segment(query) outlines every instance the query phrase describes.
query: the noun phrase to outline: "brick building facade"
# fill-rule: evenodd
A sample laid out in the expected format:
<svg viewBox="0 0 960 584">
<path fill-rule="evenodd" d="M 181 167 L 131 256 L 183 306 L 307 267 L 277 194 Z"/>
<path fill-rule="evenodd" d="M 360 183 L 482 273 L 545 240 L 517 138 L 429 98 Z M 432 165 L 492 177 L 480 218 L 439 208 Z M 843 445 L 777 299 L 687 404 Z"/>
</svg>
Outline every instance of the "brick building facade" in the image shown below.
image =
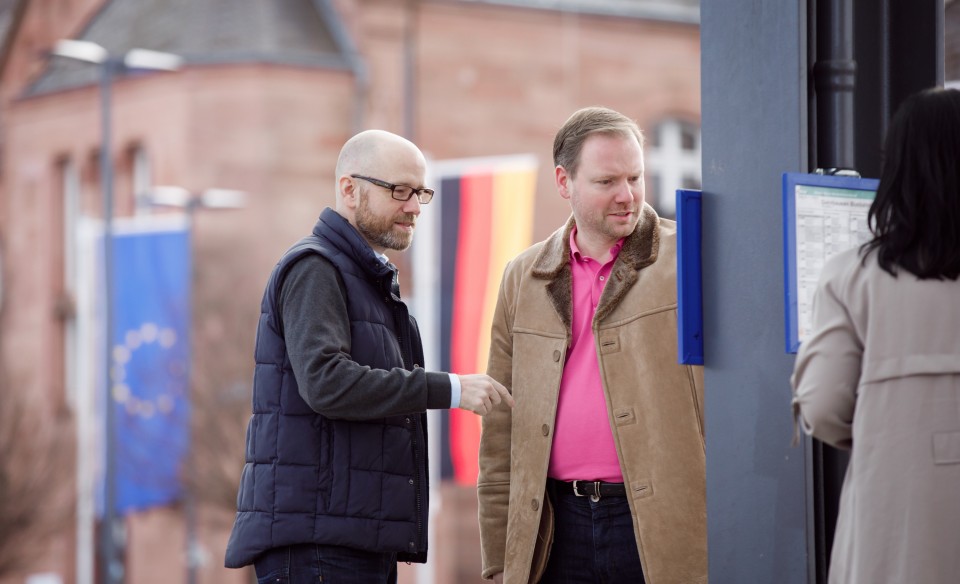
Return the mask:
<svg viewBox="0 0 960 584">
<path fill-rule="evenodd" d="M 530 152 L 539 160 L 533 238 L 542 239 L 565 219 L 569 211 L 555 194 L 550 150 L 555 129 L 578 107 L 602 103 L 635 118 L 650 138 L 648 156 L 660 155 L 661 165 L 651 164 L 648 197 L 683 184 L 696 187 L 699 175 L 699 36 L 697 1 L 633 0 L 558 2 L 455 0 L 287 0 L 266 5 L 255 0 L 112 0 L 0 0 L 0 253 L 2 257 L 2 311 L 0 315 L 0 391 L 15 390 L 52 422 L 41 427 L 73 431 L 75 405 L 71 385 L 71 220 L 102 216 L 98 154 L 100 125 L 96 68 L 44 56 L 59 38 L 95 41 L 117 55 L 136 47 L 183 54 L 186 64 L 179 72 L 121 75 L 113 82 L 112 135 L 117 217 L 150 211 L 139 196 L 149 185 L 177 185 L 196 192 L 215 186 L 248 192 L 246 207 L 230 212 L 197 211 L 194 217 L 194 391 L 220 404 L 194 421 L 199 467 L 209 470 L 223 461 L 224 473 L 201 474 L 200 540 L 207 559 L 197 572 L 199 583 L 249 582 L 249 574 L 220 568 L 231 515 L 228 508 L 242 460 L 243 422 L 248 411 L 252 340 L 263 281 L 282 251 L 311 227 L 322 207 L 333 204 L 333 167 L 341 144 L 357 130 L 377 127 L 409 136 L 434 160 Z M 128 516 L 127 583 L 146 584 L 186 581 L 184 510 L 177 505 Z M 444 484 L 445 500 L 434 550 L 436 583 L 479 581 L 475 492 Z M 77 528 L 68 523 L 28 571 L 54 574 L 64 583 L 85 582 L 83 563 L 77 563 Z M 222 430 L 234 438 L 226 453 L 211 433 L 221 417 L 236 419 Z M 401 253 L 396 259 L 403 273 L 416 269 Z M 683 171 L 682 157 L 697 161 L 697 171 Z M 414 581 L 417 568 L 402 566 L 406 581 Z M 74 489 L 69 469 L 62 489 Z"/>
</svg>

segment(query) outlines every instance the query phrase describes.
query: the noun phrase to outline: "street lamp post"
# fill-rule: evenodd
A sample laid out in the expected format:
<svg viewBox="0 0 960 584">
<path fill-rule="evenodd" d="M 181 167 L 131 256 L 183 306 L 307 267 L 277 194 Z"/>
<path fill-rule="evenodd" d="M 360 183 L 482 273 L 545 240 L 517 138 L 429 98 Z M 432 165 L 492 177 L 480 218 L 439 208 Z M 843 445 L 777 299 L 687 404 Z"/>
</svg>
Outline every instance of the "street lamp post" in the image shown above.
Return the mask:
<svg viewBox="0 0 960 584">
<path fill-rule="evenodd" d="M 124 580 L 124 567 L 122 559 L 117 552 L 120 532 L 116 514 L 116 423 L 112 397 L 113 301 L 114 268 L 113 263 L 113 226 L 114 202 L 111 134 L 111 104 L 112 82 L 115 75 L 132 69 L 174 71 L 180 67 L 182 60 L 178 55 L 142 49 L 133 49 L 119 57 L 111 56 L 105 48 L 91 41 L 61 40 L 56 43 L 52 55 L 98 65 L 100 69 L 99 87 L 101 124 L 100 175 L 103 192 L 103 211 L 104 271 L 105 293 L 104 297 L 105 353 L 104 359 L 106 388 L 105 401 L 105 494 L 103 528 L 101 534 L 101 581 L 105 584 L 118 584 Z"/>
<path fill-rule="evenodd" d="M 159 185 L 151 187 L 147 197 L 151 205 L 180 208 L 185 211 L 188 234 L 192 247 L 194 216 L 197 209 L 238 209 L 244 206 L 246 198 L 246 192 L 237 190 L 218 188 L 210 188 L 196 194 L 183 187 Z M 185 516 L 187 535 L 187 584 L 196 584 L 197 569 L 202 562 L 203 555 L 197 539 L 197 519 L 196 502 L 193 493 L 187 490 Z M 189 385 L 193 370 L 193 342 L 192 337 L 189 344 L 191 356 L 187 368 L 187 377 Z M 191 336 L 193 327 L 191 322 L 190 326 Z"/>
</svg>

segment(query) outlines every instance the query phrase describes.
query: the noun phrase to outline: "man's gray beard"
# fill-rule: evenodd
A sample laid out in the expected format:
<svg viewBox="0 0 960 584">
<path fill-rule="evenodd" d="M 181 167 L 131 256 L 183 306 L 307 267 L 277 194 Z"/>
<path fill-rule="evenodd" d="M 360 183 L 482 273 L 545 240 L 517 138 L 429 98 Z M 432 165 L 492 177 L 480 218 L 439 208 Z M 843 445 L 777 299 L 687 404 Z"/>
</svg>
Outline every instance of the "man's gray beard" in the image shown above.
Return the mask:
<svg viewBox="0 0 960 584">
<path fill-rule="evenodd" d="M 398 251 L 403 251 L 410 247 L 412 240 L 412 234 L 394 232 L 394 221 L 399 217 L 379 218 L 373 215 L 369 209 L 367 195 L 362 192 L 359 197 L 359 204 L 355 218 L 358 230 L 371 245 Z"/>
</svg>

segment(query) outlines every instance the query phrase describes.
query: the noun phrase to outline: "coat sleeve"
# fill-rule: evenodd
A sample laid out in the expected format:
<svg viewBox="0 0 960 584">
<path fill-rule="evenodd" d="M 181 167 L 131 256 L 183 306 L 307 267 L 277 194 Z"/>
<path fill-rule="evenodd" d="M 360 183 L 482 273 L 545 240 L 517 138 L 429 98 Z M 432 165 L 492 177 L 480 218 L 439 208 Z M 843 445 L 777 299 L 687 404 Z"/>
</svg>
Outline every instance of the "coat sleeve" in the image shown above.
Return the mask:
<svg viewBox="0 0 960 584">
<path fill-rule="evenodd" d="M 504 570 L 510 483 L 511 424 L 512 420 L 510 408 L 502 404 L 483 418 L 480 444 L 478 490 L 482 561 L 482 578 L 488 578 Z M 508 265 L 501 283 L 499 295 L 492 324 L 490 352 L 487 373 L 512 392 L 512 364 L 513 342 L 512 336 L 513 308 L 511 301 L 516 299 L 516 291 L 510 292 L 508 283 L 510 266 Z"/>
<path fill-rule="evenodd" d="M 848 449 L 852 447 L 852 426 L 863 353 L 863 346 L 842 296 L 842 279 L 838 264 L 828 262 L 814 296 L 813 307 L 813 333 L 800 347 L 791 381 L 794 395 L 792 403 L 795 419 L 807 433 L 822 441 L 839 448 Z"/>
</svg>

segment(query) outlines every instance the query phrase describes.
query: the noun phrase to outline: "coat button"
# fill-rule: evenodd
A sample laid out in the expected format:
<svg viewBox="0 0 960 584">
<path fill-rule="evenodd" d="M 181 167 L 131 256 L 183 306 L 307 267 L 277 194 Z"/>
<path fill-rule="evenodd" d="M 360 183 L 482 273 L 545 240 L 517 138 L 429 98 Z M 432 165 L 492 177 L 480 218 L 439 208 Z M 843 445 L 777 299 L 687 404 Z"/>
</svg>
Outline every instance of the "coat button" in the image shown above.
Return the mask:
<svg viewBox="0 0 960 584">
<path fill-rule="evenodd" d="M 405 419 L 405 423 L 408 425 L 412 424 L 411 423 L 411 419 L 410 417 L 406 417 Z"/>
<path fill-rule="evenodd" d="M 415 542 L 411 541 L 409 542 L 408 543 L 408 547 L 411 549 L 415 549 Z"/>
<path fill-rule="evenodd" d="M 548 425 L 547 424 L 543 424 L 541 430 L 543 436 L 548 436 L 550 431 L 550 429 Z"/>
<path fill-rule="evenodd" d="M 408 481 L 409 484 L 412 485 L 414 484 L 414 479 L 410 478 Z"/>
<path fill-rule="evenodd" d="M 539 506 L 539 503 L 537 499 L 533 499 L 532 501 L 531 499 L 531 507 L 534 511 L 538 510 Z"/>
<path fill-rule="evenodd" d="M 559 350 L 555 350 L 553 353 L 553 358 L 555 362 L 558 362 L 560 359 L 561 353 Z"/>
</svg>

